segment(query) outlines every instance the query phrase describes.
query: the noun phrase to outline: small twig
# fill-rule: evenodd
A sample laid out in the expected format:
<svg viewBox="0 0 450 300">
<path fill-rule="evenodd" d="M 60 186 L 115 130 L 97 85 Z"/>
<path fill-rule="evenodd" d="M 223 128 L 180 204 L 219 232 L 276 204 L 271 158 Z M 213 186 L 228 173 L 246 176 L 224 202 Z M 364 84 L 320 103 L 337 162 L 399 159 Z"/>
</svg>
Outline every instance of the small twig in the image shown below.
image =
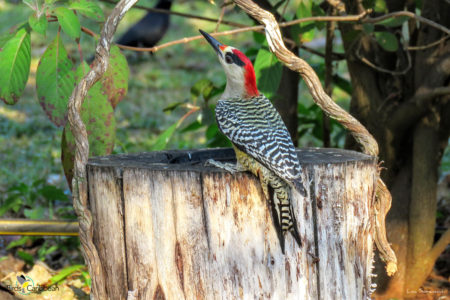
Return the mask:
<svg viewBox="0 0 450 300">
<path fill-rule="evenodd" d="M 450 35 L 448 35 L 436 41 L 426 45 L 420 46 L 411 46 L 405 47 L 405 50 L 412 51 L 416 51 L 425 50 L 438 45 L 442 43 L 449 38 L 450 38 Z"/>
<path fill-rule="evenodd" d="M 407 11 L 396 11 L 398 12 L 394 12 L 383 15 L 379 17 L 371 18 L 369 18 L 362 20 L 362 23 L 378 23 L 387 19 L 392 18 L 396 18 L 402 16 L 407 16 L 407 17 L 415 19 L 422 23 L 426 24 L 439 30 L 444 32 L 448 35 L 450 35 L 450 29 L 447 28 L 433 21 L 428 19 L 421 16 L 419 16 L 414 13 Z"/>
<path fill-rule="evenodd" d="M 350 16 L 327 16 L 309 17 L 295 20 L 287 22 L 279 23 L 280 27 L 286 27 L 294 25 L 305 22 L 316 21 L 340 21 L 344 22 L 357 21 L 362 19 L 370 11 L 366 11 L 358 15 Z M 203 36 L 199 35 L 187 38 L 184 38 L 166 43 L 161 45 L 148 48 L 140 47 L 134 47 L 117 44 L 121 49 L 125 49 L 130 50 L 141 52 L 155 52 L 164 48 L 172 46 L 178 44 L 182 44 L 190 42 L 201 39 L 203 39 Z M 214 37 L 229 35 L 245 32 L 252 31 L 264 31 L 264 25 L 258 25 L 256 26 L 251 26 L 210 34 Z M 308 49 L 306 46 L 301 48 Z"/>
<path fill-rule="evenodd" d="M 221 12 L 215 28 L 214 31 L 214 33 L 218 31 L 220 25 L 223 19 L 226 7 L 224 5 L 221 9 Z"/>
<path fill-rule="evenodd" d="M 440 238 L 434 245 L 430 251 L 429 254 L 429 259 L 432 261 L 436 261 L 439 256 L 443 252 L 450 242 L 450 228 L 448 228 Z"/>
<path fill-rule="evenodd" d="M 399 71 L 394 70 L 390 70 L 377 66 L 368 59 L 360 54 L 360 45 L 359 45 L 356 52 L 355 53 L 356 57 L 362 62 L 368 66 L 378 71 L 383 73 L 387 73 L 395 76 L 402 75 L 406 74 L 411 68 L 412 66 L 410 53 L 407 51 L 405 51 L 407 58 L 407 65 L 403 70 Z"/>
<path fill-rule="evenodd" d="M 333 69 L 333 62 L 332 57 L 333 49 L 334 31 L 336 26 L 336 22 L 328 22 L 326 28 L 326 35 L 325 58 L 325 73 L 324 88 L 326 93 L 332 98 L 333 84 L 333 75 L 332 77 Z M 323 126 L 323 146 L 326 148 L 331 146 L 330 135 L 330 120 L 328 116 L 323 112 L 323 118 L 322 122 Z M 332 7 L 328 10 L 331 15 L 335 15 L 336 9 Z"/>
<path fill-rule="evenodd" d="M 199 106 L 192 106 L 190 110 L 184 115 L 181 117 L 177 123 L 177 128 L 183 123 L 185 119 L 195 112 L 201 109 L 200 108 Z"/>
<path fill-rule="evenodd" d="M 83 26 L 81 26 L 81 28 L 82 32 L 83 32 L 95 38 L 98 36 L 98 35 L 91 30 Z"/>
</svg>

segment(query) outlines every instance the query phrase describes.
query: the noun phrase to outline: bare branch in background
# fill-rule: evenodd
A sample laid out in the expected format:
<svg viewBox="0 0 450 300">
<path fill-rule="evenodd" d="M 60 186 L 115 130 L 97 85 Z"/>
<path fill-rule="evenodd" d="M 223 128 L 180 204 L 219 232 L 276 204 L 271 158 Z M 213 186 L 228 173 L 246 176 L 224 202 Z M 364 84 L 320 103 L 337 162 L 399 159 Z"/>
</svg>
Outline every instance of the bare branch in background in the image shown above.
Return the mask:
<svg viewBox="0 0 450 300">
<path fill-rule="evenodd" d="M 135 5 L 134 8 L 145 10 L 149 12 L 154 12 L 167 14 L 194 19 L 217 23 L 218 19 L 201 16 L 197 15 L 184 13 L 173 11 L 166 10 L 164 9 L 150 8 L 143 6 L 139 5 Z M 246 27 L 247 25 L 225 20 L 222 20 L 221 23 L 222 24 L 228 25 L 236 27 Z M 108 0 L 100 0 L 103 2 L 114 4 L 118 3 L 116 1 Z M 225 2 L 223 7 L 227 6 Z"/>
<path fill-rule="evenodd" d="M 332 57 L 334 34 L 336 24 L 335 22 L 328 22 L 326 28 L 326 36 L 325 59 L 325 71 L 324 88 L 326 93 L 332 98 L 333 85 L 332 78 L 333 68 L 332 61 L 333 63 Z M 330 126 L 330 120 L 328 116 L 323 112 L 323 122 L 322 120 L 323 128 L 323 147 L 331 147 L 330 135 L 331 131 Z M 328 9 L 330 15 L 335 15 L 337 10 L 333 7 Z"/>
</svg>

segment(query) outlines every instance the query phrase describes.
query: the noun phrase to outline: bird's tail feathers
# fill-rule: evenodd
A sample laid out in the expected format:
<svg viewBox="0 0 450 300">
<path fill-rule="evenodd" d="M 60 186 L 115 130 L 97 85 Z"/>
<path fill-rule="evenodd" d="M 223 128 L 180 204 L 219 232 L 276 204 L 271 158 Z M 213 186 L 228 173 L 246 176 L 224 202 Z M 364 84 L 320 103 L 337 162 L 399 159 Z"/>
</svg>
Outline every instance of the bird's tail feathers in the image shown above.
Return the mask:
<svg viewBox="0 0 450 300">
<path fill-rule="evenodd" d="M 307 193 L 305 187 L 301 178 L 297 178 L 293 183 L 293 188 L 303 196 L 306 197 L 307 195 Z"/>
<path fill-rule="evenodd" d="M 297 228 L 297 223 L 298 225 L 296 218 L 295 218 L 292 206 L 291 204 L 291 217 L 292 225 L 289 231 L 290 231 L 293 237 L 297 243 L 299 247 L 302 247 L 302 244 L 300 235 Z"/>
</svg>

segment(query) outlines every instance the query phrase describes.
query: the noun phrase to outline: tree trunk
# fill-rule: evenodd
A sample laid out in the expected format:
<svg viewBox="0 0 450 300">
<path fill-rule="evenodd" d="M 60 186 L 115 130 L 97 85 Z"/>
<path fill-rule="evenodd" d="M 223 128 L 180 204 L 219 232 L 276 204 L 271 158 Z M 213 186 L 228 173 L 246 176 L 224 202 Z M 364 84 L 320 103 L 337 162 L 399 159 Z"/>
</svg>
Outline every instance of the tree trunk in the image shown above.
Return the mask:
<svg viewBox="0 0 450 300">
<path fill-rule="evenodd" d="M 392 207 L 386 218 L 387 235 L 398 260 L 398 272 L 392 277 L 388 277 L 380 265 L 377 279 L 378 287 L 377 293 L 380 299 L 399 298 L 415 296 L 431 271 L 435 261 L 448 237 L 433 245 L 436 210 L 436 188 L 439 163 L 450 133 L 445 107 L 450 101 L 437 90 L 448 87 L 450 75 L 450 42 L 447 40 L 435 46 L 413 51 L 399 47 L 397 52 L 384 51 L 376 42 L 374 36 L 364 31 L 361 24 L 340 23 L 339 28 L 342 34 L 353 91 L 351 105 L 351 113 L 362 122 L 376 138 L 380 148 L 380 161 L 384 161 L 382 176 L 393 196 Z M 424 46 L 439 40 L 446 34 L 441 31 L 412 19 L 409 22 L 409 46 Z M 427 18 L 448 28 L 450 21 L 450 6 L 448 1 L 440 0 L 422 1 L 421 16 Z M 394 0 L 386 2 L 389 12 L 406 9 L 415 13 L 415 1 Z M 348 14 L 359 14 L 367 4 L 357 0 L 346 0 L 346 6 Z M 394 71 L 409 70 L 403 75 L 381 71 L 363 63 L 362 57 L 381 68 Z M 401 31 L 401 27 L 387 29 L 380 26 L 379 31 L 390 30 L 398 35 Z M 410 67 L 404 58 L 411 55 Z M 352 141 L 348 141 L 347 146 L 352 147 Z"/>
<path fill-rule="evenodd" d="M 286 252 L 282 254 L 276 232 L 272 223 L 269 204 L 265 200 L 258 180 L 248 173 L 231 174 L 215 168 L 203 167 L 205 160 L 211 158 L 224 161 L 234 161 L 234 152 L 230 149 L 172 151 L 91 158 L 88 164 L 89 199 L 95 228 L 94 237 L 106 279 L 108 297 L 112 299 L 220 299 L 367 299 L 372 292 L 371 275 L 373 256 L 373 205 L 376 176 L 376 159 L 356 152 L 334 149 L 299 149 L 299 157 L 303 167 L 308 197 L 293 193 L 293 207 L 303 245 L 300 249 L 289 233 L 286 237 Z"/>
</svg>

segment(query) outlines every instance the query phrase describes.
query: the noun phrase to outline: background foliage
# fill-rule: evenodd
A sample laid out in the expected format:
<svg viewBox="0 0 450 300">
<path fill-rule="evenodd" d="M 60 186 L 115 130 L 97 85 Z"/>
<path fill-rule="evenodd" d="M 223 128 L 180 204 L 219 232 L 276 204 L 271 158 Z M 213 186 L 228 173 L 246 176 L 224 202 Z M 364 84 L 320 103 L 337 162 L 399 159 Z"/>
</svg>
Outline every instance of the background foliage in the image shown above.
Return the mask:
<svg viewBox="0 0 450 300">
<path fill-rule="evenodd" d="M 70 180 L 72 176 L 74 143 L 67 120 L 67 101 L 75 85 L 90 68 L 85 58 L 92 55 L 96 39 L 82 32 L 82 25 L 99 34 L 101 25 L 113 5 L 99 1 L 77 0 L 64 1 L 46 0 L 24 0 L 23 3 L 0 2 L 0 98 L 3 102 L 0 106 L 0 216 L 36 219 L 75 219 L 70 200 L 70 190 L 63 174 Z M 172 148 L 225 147 L 231 145 L 218 131 L 213 112 L 215 101 L 226 85 L 224 75 L 211 49 L 203 42 L 194 42 L 160 50 L 154 55 L 139 55 L 128 51 L 122 52 L 116 45 L 112 48 L 109 68 L 101 80 L 91 88 L 82 108 L 82 118 L 88 129 L 91 156 Z M 269 51 L 264 36 L 258 32 L 224 37 L 219 40 L 243 50 L 254 63 L 259 90 L 272 99 L 277 91 L 282 77 L 282 65 Z M 51 254 L 56 252 L 68 253 L 78 247 L 76 238 L 41 239 L 26 237 L 8 242 L 7 250 L 12 251 L 31 266 L 36 260 L 56 261 Z M 301 81 L 298 108 L 300 147 L 321 146 L 324 133 L 322 112 L 313 102 L 305 86 Z M 370 24 L 363 26 L 362 31 L 351 33 L 357 35 L 363 32 L 373 38 L 384 51 L 393 52 L 398 51 L 401 38 L 393 33 L 391 27 L 406 25 L 407 18 L 389 19 L 376 27 Z M 352 90 L 346 62 L 341 60 L 333 62 L 333 99 L 344 108 L 349 109 Z M 296 43 L 305 43 L 323 52 L 324 22 L 308 22 L 289 28 Z M 163 42 L 198 34 L 197 28 L 212 32 L 216 24 L 172 16 L 170 29 Z M 284 8 L 285 1 L 273 2 L 286 20 L 326 14 L 315 1 L 292 1 Z M 220 15 L 220 7 L 205 1 L 175 1 L 173 11 L 200 12 L 204 15 L 216 16 Z M 324 59 L 300 49 L 300 56 L 313 66 L 322 80 L 325 75 Z M 331 147 L 344 147 L 346 133 L 337 122 L 331 121 Z M 226 19 L 249 25 L 254 23 L 237 9 L 230 8 L 225 14 Z M 128 13 L 119 28 L 119 34 L 146 12 L 135 9 Z M 59 268 L 76 264 L 71 270 L 78 271 L 81 258 L 75 255 L 52 266 Z M 450 152 L 447 147 L 440 169 L 441 175 L 450 172 Z M 379 13 L 386 12 L 385 1 L 377 0 L 366 4 Z M 337 30 L 334 52 L 343 53 L 342 38 Z M 26 250 L 38 244 L 40 250 L 32 254 Z M 139 3 L 150 8 L 155 2 L 147 0 Z M 222 24 L 220 30 L 233 29 Z"/>
</svg>

